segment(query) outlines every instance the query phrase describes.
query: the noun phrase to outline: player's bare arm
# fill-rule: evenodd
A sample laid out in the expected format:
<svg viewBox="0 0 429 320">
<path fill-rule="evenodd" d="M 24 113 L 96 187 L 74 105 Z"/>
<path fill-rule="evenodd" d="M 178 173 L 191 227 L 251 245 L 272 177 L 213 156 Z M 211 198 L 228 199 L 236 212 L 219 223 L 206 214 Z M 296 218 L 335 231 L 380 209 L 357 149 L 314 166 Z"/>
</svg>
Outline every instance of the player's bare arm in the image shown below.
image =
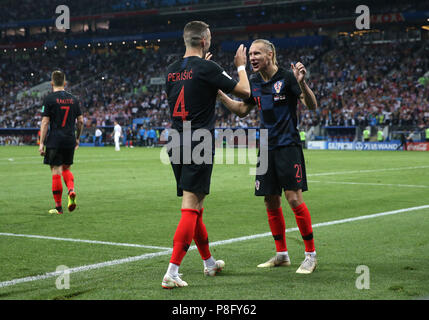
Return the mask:
<svg viewBox="0 0 429 320">
<path fill-rule="evenodd" d="M 315 96 L 313 92 L 309 87 L 305 80 L 306 70 L 305 66 L 300 62 L 299 62 L 295 65 L 291 64 L 291 67 L 295 77 L 302 92 L 301 96 L 300 94 L 300 99 L 303 104 L 310 109 L 313 110 L 317 108 L 317 101 Z"/>
<path fill-rule="evenodd" d="M 254 105 L 247 104 L 243 101 L 237 101 L 230 98 L 230 97 L 220 90 L 218 92 L 217 98 L 232 112 L 241 118 L 247 116 L 250 112 Z"/>
<path fill-rule="evenodd" d="M 42 117 L 41 127 L 40 132 L 40 137 L 39 152 L 41 156 L 44 156 L 45 154 L 45 146 L 44 144 L 47 134 L 50 121 L 50 118 L 48 117 Z"/>
<path fill-rule="evenodd" d="M 234 63 L 238 70 L 239 81 L 231 93 L 236 96 L 242 99 L 246 99 L 250 97 L 250 86 L 245 68 L 247 61 L 246 48 L 244 45 L 240 45 L 236 52 L 234 59 Z"/>
<path fill-rule="evenodd" d="M 81 115 L 77 117 L 77 121 L 76 126 L 77 130 L 76 131 L 76 150 L 79 147 L 80 137 L 82 133 L 83 129 L 84 120 L 82 115 Z"/>
</svg>

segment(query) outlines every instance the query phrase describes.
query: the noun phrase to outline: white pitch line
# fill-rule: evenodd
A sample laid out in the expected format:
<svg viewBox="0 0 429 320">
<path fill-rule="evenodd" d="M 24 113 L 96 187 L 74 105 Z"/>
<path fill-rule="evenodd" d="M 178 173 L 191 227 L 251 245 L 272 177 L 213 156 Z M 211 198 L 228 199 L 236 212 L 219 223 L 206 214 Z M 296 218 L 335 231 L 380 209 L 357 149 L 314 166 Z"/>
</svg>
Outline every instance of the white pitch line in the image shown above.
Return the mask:
<svg viewBox="0 0 429 320">
<path fill-rule="evenodd" d="M 373 183 L 369 183 L 351 182 L 331 181 L 324 181 L 308 180 L 309 183 L 318 183 L 335 184 L 354 185 L 360 185 L 379 186 L 384 186 L 399 187 L 403 187 L 422 188 L 429 188 L 429 186 L 425 185 L 417 185 L 397 184 L 393 184 Z"/>
<path fill-rule="evenodd" d="M 70 274 L 90 270 L 97 269 L 109 266 L 118 265 L 130 262 L 134 262 L 170 254 L 172 249 L 169 250 L 136 256 L 89 265 L 77 267 L 69 269 Z M 419 206 L 396 210 L 373 214 L 349 218 L 314 224 L 312 227 L 315 228 L 345 223 L 362 220 L 370 219 L 378 217 L 397 214 L 399 213 L 415 211 L 425 209 L 429 209 L 429 205 Z M 51 272 L 36 276 L 21 278 L 3 282 L 0 282 L 0 288 L 15 285 L 20 283 L 29 282 L 46 279 L 61 275 L 65 272 L 61 271 L 62 272 Z M 270 232 L 253 235 L 218 241 L 210 243 L 210 246 L 215 246 L 250 240 L 263 237 L 271 236 Z M 299 228 L 291 228 L 284 230 L 287 232 L 297 231 Z M 189 250 L 196 250 L 196 245 L 189 247 Z"/>
<path fill-rule="evenodd" d="M 422 169 L 429 168 L 429 166 L 416 166 L 412 167 L 405 167 L 391 168 L 379 169 L 363 170 L 343 171 L 339 171 L 329 172 L 319 173 L 307 174 L 307 177 L 317 176 L 334 175 L 348 174 L 361 173 L 368 173 L 377 172 L 388 171 L 407 170 Z"/>
<path fill-rule="evenodd" d="M 106 242 L 107 241 L 88 240 L 82 239 L 64 238 L 47 236 L 35 235 L 20 234 L 8 233 L 0 233 L 0 236 L 6 236 L 19 237 L 32 238 L 52 240 L 75 242 L 77 242 L 95 244 L 99 244 L 117 246 L 134 247 L 152 249 L 164 250 L 168 250 L 172 248 L 155 246 L 135 244 L 124 243 Z"/>
<path fill-rule="evenodd" d="M 67 271 L 73 273 L 85 271 L 102 268 L 115 265 L 148 259 L 159 256 L 166 255 L 172 252 L 172 250 L 168 250 L 155 253 L 150 253 L 132 257 L 104 262 L 95 264 L 71 268 Z M 65 271 L 56 271 L 52 272 L 46 273 L 42 275 L 34 276 L 6 281 L 0 283 L 0 288 L 15 285 L 21 283 L 29 282 L 46 279 L 62 275 Z"/>
</svg>

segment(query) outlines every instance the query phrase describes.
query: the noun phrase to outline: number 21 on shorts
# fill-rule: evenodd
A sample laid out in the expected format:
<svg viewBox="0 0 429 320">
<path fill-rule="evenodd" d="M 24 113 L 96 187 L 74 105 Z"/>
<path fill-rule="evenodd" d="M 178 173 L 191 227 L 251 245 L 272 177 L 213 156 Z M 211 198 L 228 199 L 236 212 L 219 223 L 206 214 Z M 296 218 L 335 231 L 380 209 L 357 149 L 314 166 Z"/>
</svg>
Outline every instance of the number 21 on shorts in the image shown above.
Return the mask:
<svg viewBox="0 0 429 320">
<path fill-rule="evenodd" d="M 186 116 L 190 113 L 185 109 L 184 90 L 184 86 L 182 86 L 182 87 L 177 100 L 176 101 L 173 112 L 173 117 L 181 117 L 184 122 L 186 120 Z M 180 107 L 180 112 L 179 110 Z"/>
<path fill-rule="evenodd" d="M 296 169 L 296 173 L 295 177 L 298 183 L 300 183 L 302 180 L 302 168 L 301 164 L 295 164 L 294 167 Z"/>
</svg>

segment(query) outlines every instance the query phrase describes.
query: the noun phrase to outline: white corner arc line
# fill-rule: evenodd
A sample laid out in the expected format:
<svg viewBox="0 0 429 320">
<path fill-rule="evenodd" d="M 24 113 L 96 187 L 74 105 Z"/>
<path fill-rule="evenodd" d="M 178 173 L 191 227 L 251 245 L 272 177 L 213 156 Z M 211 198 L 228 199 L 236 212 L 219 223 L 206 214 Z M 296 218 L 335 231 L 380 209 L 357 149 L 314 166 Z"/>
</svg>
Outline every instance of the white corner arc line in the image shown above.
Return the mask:
<svg viewBox="0 0 429 320">
<path fill-rule="evenodd" d="M 67 238 L 53 237 L 49 236 L 33 235 L 22 234 L 6 233 L 0 233 L 0 236 L 7 236 L 18 237 L 33 238 L 40 239 L 55 240 L 62 241 L 77 242 L 95 244 L 99 244 L 117 246 L 134 247 L 150 249 L 163 250 L 168 250 L 172 248 L 147 245 L 134 244 L 124 243 L 119 243 L 103 241 L 91 240 L 79 239 Z"/>
<path fill-rule="evenodd" d="M 156 257 L 171 254 L 172 249 L 155 253 L 150 253 L 142 255 L 104 262 L 100 263 L 72 268 L 68 270 L 70 274 L 73 273 L 96 269 L 116 265 L 148 259 Z M 413 207 L 361 216 L 331 221 L 321 223 L 313 224 L 313 228 L 328 226 L 373 218 L 407 212 L 416 211 L 424 209 L 429 209 L 429 205 L 425 205 L 421 206 Z M 0 282 L 0 288 L 15 285 L 20 283 L 29 282 L 51 278 L 63 274 L 63 271 L 59 272 L 51 272 L 36 276 L 16 279 L 8 281 Z M 215 246 L 254 239 L 258 238 L 270 236 L 270 232 L 265 233 L 253 235 L 218 241 L 210 243 L 210 246 Z M 284 230 L 287 232 L 297 231 L 299 228 L 291 228 Z M 189 250 L 196 250 L 196 245 L 189 247 Z"/>
</svg>

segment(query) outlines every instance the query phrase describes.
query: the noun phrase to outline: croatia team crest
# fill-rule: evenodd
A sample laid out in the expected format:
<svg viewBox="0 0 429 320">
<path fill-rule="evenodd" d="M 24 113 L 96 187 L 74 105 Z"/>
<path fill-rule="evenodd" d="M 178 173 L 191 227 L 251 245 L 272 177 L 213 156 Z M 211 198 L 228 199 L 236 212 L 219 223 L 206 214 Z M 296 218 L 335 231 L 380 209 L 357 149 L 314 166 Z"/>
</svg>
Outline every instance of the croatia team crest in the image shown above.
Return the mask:
<svg viewBox="0 0 429 320">
<path fill-rule="evenodd" d="M 255 182 L 255 189 L 258 190 L 259 190 L 260 186 L 260 182 L 261 181 L 257 180 Z"/>
<path fill-rule="evenodd" d="M 278 81 L 274 84 L 275 93 L 276 92 L 277 94 L 280 93 L 281 90 L 283 85 L 283 81 L 280 80 Z"/>
</svg>

